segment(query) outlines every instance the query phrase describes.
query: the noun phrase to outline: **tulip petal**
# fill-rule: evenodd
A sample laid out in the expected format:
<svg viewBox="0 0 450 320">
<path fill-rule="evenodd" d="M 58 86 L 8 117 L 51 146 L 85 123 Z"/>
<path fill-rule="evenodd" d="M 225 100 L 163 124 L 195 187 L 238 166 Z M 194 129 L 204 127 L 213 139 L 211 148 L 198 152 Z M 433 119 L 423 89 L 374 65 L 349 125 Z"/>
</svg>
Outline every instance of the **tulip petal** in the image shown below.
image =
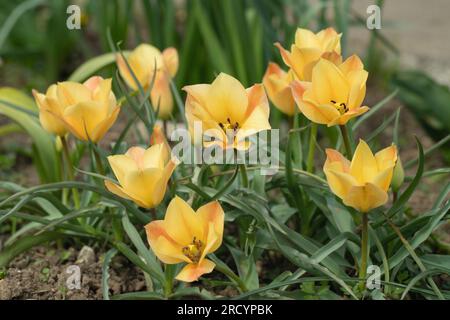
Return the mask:
<svg viewBox="0 0 450 320">
<path fill-rule="evenodd" d="M 58 83 L 57 88 L 57 92 L 56 92 L 58 100 L 64 107 L 71 106 L 82 102 L 91 101 L 91 91 L 84 85 L 79 83 L 66 81 L 67 82 L 62 82 Z"/>
<path fill-rule="evenodd" d="M 214 230 L 215 237 L 215 241 L 210 245 L 209 250 L 205 250 L 205 253 L 211 253 L 217 250 L 220 246 L 222 242 L 224 225 L 224 212 L 221 206 L 218 201 L 214 201 L 204 205 L 197 210 L 197 214 L 201 216 L 204 223 L 204 229 L 208 228 Z M 207 240 L 207 243 L 211 242 Z"/>
<path fill-rule="evenodd" d="M 123 189 L 123 188 L 116 184 L 108 180 L 105 180 L 104 182 L 105 186 L 110 192 L 115 194 L 120 197 L 128 200 L 132 200 L 126 193 Z"/>
<path fill-rule="evenodd" d="M 333 149 L 328 148 L 324 151 L 326 151 L 327 158 L 324 166 L 325 168 L 329 165 L 333 163 L 339 163 L 340 165 L 340 169 L 339 171 L 347 173 L 349 173 L 350 169 L 350 161 L 346 158 L 338 151 Z"/>
<path fill-rule="evenodd" d="M 171 115 L 173 108 L 173 100 L 172 93 L 170 87 L 170 81 L 167 75 L 161 72 L 157 74 L 151 93 L 151 99 L 154 110 L 158 110 L 158 117 L 165 119 Z"/>
<path fill-rule="evenodd" d="M 153 145 L 149 148 L 143 152 L 142 157 L 143 167 L 146 168 L 156 168 L 163 169 L 165 165 L 165 157 L 167 156 L 165 152 L 166 151 L 163 143 Z"/>
<path fill-rule="evenodd" d="M 392 167 L 382 171 L 375 176 L 372 182 L 375 185 L 387 192 L 391 183 L 394 167 Z"/>
<path fill-rule="evenodd" d="M 395 166 L 397 159 L 397 149 L 395 145 L 392 145 L 388 147 L 381 150 L 375 154 L 375 158 L 377 162 L 379 172 L 380 171 L 381 171 L 392 168 Z"/>
<path fill-rule="evenodd" d="M 359 183 L 364 183 L 370 181 L 378 174 L 378 166 L 375 158 L 372 152 L 366 142 L 362 140 L 360 140 L 353 157 L 350 168 L 351 175 L 355 177 Z"/>
<path fill-rule="evenodd" d="M 120 111 L 120 107 L 116 107 L 111 114 L 99 123 L 93 131 L 91 140 L 94 142 L 97 142 L 103 138 L 103 137 L 115 122 L 117 118 Z"/>
<path fill-rule="evenodd" d="M 182 246 L 172 239 L 167 232 L 167 228 L 164 221 L 160 220 L 156 220 L 151 222 L 145 226 L 147 237 L 148 242 L 152 250 L 159 259 L 163 262 L 167 264 L 174 264 L 184 262 L 191 263 L 190 259 L 185 256 L 182 252 Z"/>
<path fill-rule="evenodd" d="M 291 76 L 280 68 L 277 64 L 270 62 L 263 78 L 263 83 L 269 97 L 273 104 L 281 111 L 286 114 L 291 115 L 295 114 L 295 102 L 293 99 L 290 87 L 289 88 L 290 80 Z"/>
<path fill-rule="evenodd" d="M 368 183 L 363 186 L 353 186 L 350 190 L 345 198 L 342 199 L 345 205 L 352 207 L 363 213 L 367 212 L 382 205 L 386 203 L 388 199 L 387 193 L 377 186 L 371 183 Z"/>
<path fill-rule="evenodd" d="M 346 77 L 351 71 L 354 71 L 363 70 L 364 66 L 360 58 L 356 55 L 351 55 L 353 56 L 348 57 L 343 63 L 339 65 L 339 68 Z"/>
<path fill-rule="evenodd" d="M 341 199 L 345 198 L 353 187 L 358 184 L 355 178 L 349 174 L 335 170 L 329 169 L 324 169 L 324 170 L 329 186 L 333 193 L 337 195 Z"/>
<path fill-rule="evenodd" d="M 165 66 L 171 77 L 174 77 L 176 74 L 178 69 L 179 63 L 178 51 L 174 48 L 172 47 L 168 47 L 170 48 L 166 48 L 162 53 L 162 56 Z"/>
<path fill-rule="evenodd" d="M 320 104 L 328 104 L 332 101 L 336 101 L 338 103 L 347 103 L 350 88 L 348 83 L 342 72 L 331 62 L 325 59 L 320 59 L 318 63 L 315 66 L 312 72 L 312 88 L 315 100 Z"/>
<path fill-rule="evenodd" d="M 153 193 L 155 189 L 160 187 L 158 184 L 162 175 L 162 170 L 154 168 L 147 168 L 143 170 L 132 171 L 126 172 L 124 183 L 123 182 L 122 187 L 131 198 L 137 202 L 138 200 L 142 205 L 143 203 L 145 208 L 151 208 L 159 204 L 153 202 Z"/>
<path fill-rule="evenodd" d="M 199 277 L 205 274 L 212 272 L 215 266 L 215 263 L 207 259 L 204 259 L 201 263 L 197 264 L 189 264 L 184 267 L 176 277 L 177 280 L 186 282 L 190 282 L 197 281 Z"/>
<path fill-rule="evenodd" d="M 204 243 L 206 235 L 203 226 L 201 216 L 196 214 L 188 204 L 184 200 L 177 196 L 169 203 L 166 213 L 165 220 L 166 229 L 169 235 L 178 243 L 186 245 L 192 243 L 194 237 L 203 241 Z"/>
<path fill-rule="evenodd" d="M 359 108 L 351 110 L 347 112 L 342 115 L 340 115 L 334 119 L 330 121 L 327 125 L 328 127 L 336 125 L 344 125 L 350 120 L 368 111 L 370 109 L 366 106 L 364 106 Z"/>
<path fill-rule="evenodd" d="M 339 116 L 339 111 L 333 106 L 329 104 L 316 105 L 312 102 L 305 99 L 301 100 L 297 98 L 293 90 L 294 95 L 294 99 L 295 99 L 300 110 L 307 118 L 313 122 L 320 124 L 328 124 L 334 119 Z"/>
<path fill-rule="evenodd" d="M 108 156 L 107 158 L 113 172 L 119 182 L 119 183 L 123 184 L 125 181 L 125 176 L 127 172 L 132 171 L 137 171 L 138 169 L 137 163 L 130 157 L 126 155 L 115 155 L 111 156 Z"/>
<path fill-rule="evenodd" d="M 295 45 L 299 48 L 316 48 L 320 47 L 320 44 L 316 35 L 310 30 L 309 29 L 297 28 L 295 35 Z"/>
<path fill-rule="evenodd" d="M 240 125 L 244 122 L 245 116 L 249 103 L 247 94 L 245 89 L 239 81 L 233 77 L 224 73 L 220 73 L 212 83 L 208 94 L 209 98 L 207 102 L 208 110 L 219 122 L 226 123 L 228 117 L 233 123 L 237 121 Z"/>
<path fill-rule="evenodd" d="M 178 163 L 176 159 L 174 158 L 169 161 L 165 167 L 159 182 L 156 185 L 161 187 L 155 189 L 153 195 L 153 203 L 158 204 L 162 201 L 166 192 L 168 182 L 172 174 Z"/>
</svg>

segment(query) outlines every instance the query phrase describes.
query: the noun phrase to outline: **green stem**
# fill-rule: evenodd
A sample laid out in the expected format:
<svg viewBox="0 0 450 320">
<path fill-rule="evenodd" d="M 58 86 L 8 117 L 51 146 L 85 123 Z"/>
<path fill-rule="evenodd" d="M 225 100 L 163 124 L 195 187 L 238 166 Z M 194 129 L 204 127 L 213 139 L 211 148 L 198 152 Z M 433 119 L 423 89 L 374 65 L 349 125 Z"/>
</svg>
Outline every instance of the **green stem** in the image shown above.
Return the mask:
<svg viewBox="0 0 450 320">
<path fill-rule="evenodd" d="M 311 125 L 309 141 L 309 146 L 307 162 L 307 166 L 306 171 L 312 173 L 314 170 L 314 157 L 315 151 L 316 141 L 318 126 L 316 123 L 312 123 Z"/>
<path fill-rule="evenodd" d="M 353 154 L 350 142 L 349 134 L 346 126 L 344 125 L 339 125 L 344 143 L 345 148 L 346 150 L 347 158 L 351 160 Z"/>
<path fill-rule="evenodd" d="M 93 148 L 94 155 L 95 159 L 96 167 L 99 174 L 104 175 L 105 173 L 105 172 L 100 155 L 97 150 L 97 148 Z"/>
<path fill-rule="evenodd" d="M 65 160 L 66 160 L 66 173 L 69 180 L 74 181 L 73 167 L 72 166 L 70 155 L 69 147 L 66 138 L 63 136 L 61 136 L 62 147 Z M 78 191 L 76 188 L 72 188 L 73 197 L 74 203 L 76 209 L 79 209 L 80 205 L 80 203 Z"/>
<path fill-rule="evenodd" d="M 240 277 L 233 272 L 228 266 L 216 257 L 214 255 L 214 259 L 211 255 L 212 260 L 216 263 L 215 269 L 220 272 L 226 276 L 231 280 L 236 283 L 236 284 L 240 289 L 243 292 L 249 291 L 245 284 Z"/>
<path fill-rule="evenodd" d="M 366 213 L 362 213 L 362 225 L 361 246 L 361 260 L 359 274 L 360 282 L 359 286 L 360 286 L 361 291 L 363 291 L 365 287 L 365 282 L 367 267 L 368 249 L 368 214 Z"/>
<path fill-rule="evenodd" d="M 247 174 L 246 165 L 244 164 L 239 164 L 240 173 L 241 175 L 242 185 L 244 188 L 248 188 L 249 186 L 248 176 Z"/>
</svg>

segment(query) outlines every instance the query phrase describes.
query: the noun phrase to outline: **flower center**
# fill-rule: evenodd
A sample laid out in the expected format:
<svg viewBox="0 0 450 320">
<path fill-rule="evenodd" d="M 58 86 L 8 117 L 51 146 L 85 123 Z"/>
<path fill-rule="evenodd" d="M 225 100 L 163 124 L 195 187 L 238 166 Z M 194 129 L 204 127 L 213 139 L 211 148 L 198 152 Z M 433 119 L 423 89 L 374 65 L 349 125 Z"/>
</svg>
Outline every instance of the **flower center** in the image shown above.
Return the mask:
<svg viewBox="0 0 450 320">
<path fill-rule="evenodd" d="M 339 103 L 333 100 L 331 100 L 331 102 L 340 113 L 341 115 L 349 111 L 349 110 L 345 102 Z"/>
<path fill-rule="evenodd" d="M 224 123 L 220 122 L 219 125 L 223 131 L 224 131 L 227 136 L 229 140 L 234 141 L 236 134 L 239 128 L 239 124 L 238 122 L 232 123 L 230 119 L 231 118 L 227 118 L 227 122 Z"/>
<path fill-rule="evenodd" d="M 197 240 L 194 236 L 192 243 L 188 245 L 183 247 L 182 250 L 183 254 L 187 257 L 194 263 L 198 263 L 201 257 L 204 246 L 203 242 L 201 240 Z"/>
</svg>

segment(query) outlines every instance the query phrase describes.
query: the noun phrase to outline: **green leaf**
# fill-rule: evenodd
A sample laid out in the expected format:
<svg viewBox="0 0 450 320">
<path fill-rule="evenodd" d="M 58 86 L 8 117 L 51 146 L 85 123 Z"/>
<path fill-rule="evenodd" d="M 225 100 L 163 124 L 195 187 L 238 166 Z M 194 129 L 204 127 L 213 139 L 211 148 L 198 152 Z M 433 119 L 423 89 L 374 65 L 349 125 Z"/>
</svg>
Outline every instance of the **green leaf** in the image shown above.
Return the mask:
<svg viewBox="0 0 450 320">
<path fill-rule="evenodd" d="M 0 102 L 0 113 L 6 116 L 20 125 L 30 136 L 36 148 L 36 153 L 34 156 L 35 163 L 42 167 L 43 170 L 41 178 L 42 182 L 51 182 L 60 180 L 59 159 L 56 150 L 54 137 L 48 133 L 43 129 L 35 118 L 10 106 L 9 104 L 29 110 L 37 110 L 33 100 L 23 93 L 18 90 L 13 88 L 4 87 L 0 89 L 0 100 L 7 102 L 7 103 Z"/>
<path fill-rule="evenodd" d="M 69 81 L 81 82 L 96 74 L 100 70 L 105 67 L 113 63 L 115 63 L 116 59 L 116 52 L 111 52 L 92 58 L 85 62 L 76 69 L 71 75 L 68 80 Z M 123 54 L 128 54 L 128 51 L 124 51 Z"/>
<path fill-rule="evenodd" d="M 104 259 L 102 266 L 102 287 L 103 299 L 106 300 L 110 300 L 109 293 L 109 284 L 108 282 L 110 277 L 109 272 L 109 267 L 111 262 L 113 258 L 117 253 L 117 251 L 114 247 L 105 254 Z"/>
</svg>

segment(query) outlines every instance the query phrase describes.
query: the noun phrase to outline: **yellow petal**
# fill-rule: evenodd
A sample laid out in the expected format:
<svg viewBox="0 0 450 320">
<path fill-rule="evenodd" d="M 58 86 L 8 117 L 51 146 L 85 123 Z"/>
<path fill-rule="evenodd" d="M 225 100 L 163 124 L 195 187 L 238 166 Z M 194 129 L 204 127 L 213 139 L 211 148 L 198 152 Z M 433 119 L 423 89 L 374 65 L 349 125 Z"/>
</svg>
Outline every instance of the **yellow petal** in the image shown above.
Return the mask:
<svg viewBox="0 0 450 320">
<path fill-rule="evenodd" d="M 336 118 L 330 121 L 327 125 L 329 126 L 340 125 L 344 125 L 350 120 L 368 111 L 370 109 L 366 106 L 364 106 L 359 108 L 351 110 L 347 112 L 342 115 L 337 116 Z"/>
<path fill-rule="evenodd" d="M 215 242 L 210 244 L 209 250 L 205 250 L 206 253 L 211 253 L 217 250 L 220 246 L 222 242 L 224 225 L 224 212 L 221 206 L 218 201 L 214 201 L 204 205 L 197 210 L 197 214 L 201 216 L 204 224 L 204 228 L 213 229 L 215 236 Z"/>
<path fill-rule="evenodd" d="M 104 182 L 105 186 L 110 192 L 115 194 L 120 197 L 128 200 L 132 200 L 124 190 L 123 188 L 116 184 L 108 180 L 105 180 Z"/>
<path fill-rule="evenodd" d="M 192 243 L 194 237 L 201 240 L 205 243 L 206 231 L 205 233 L 202 217 L 194 212 L 190 206 L 182 199 L 180 197 L 176 196 L 169 204 L 166 212 L 165 223 L 167 233 L 178 243 L 186 245 Z"/>
<path fill-rule="evenodd" d="M 372 182 L 372 183 L 380 188 L 386 192 L 388 191 L 392 179 L 394 168 L 392 167 L 384 170 L 377 174 L 374 178 Z"/>
<path fill-rule="evenodd" d="M 233 77 L 224 73 L 220 73 L 216 78 L 211 85 L 208 95 L 209 100 L 207 102 L 209 112 L 216 115 L 213 117 L 224 124 L 229 117 L 234 122 L 243 123 L 248 104 L 248 97 L 245 89 L 239 81 Z"/>
<path fill-rule="evenodd" d="M 162 56 L 165 66 L 169 73 L 171 77 L 175 76 L 177 72 L 179 64 L 179 60 L 178 53 L 176 49 L 172 47 L 168 48 L 167 48 L 162 52 Z"/>
<path fill-rule="evenodd" d="M 372 180 L 378 173 L 378 166 L 375 158 L 372 152 L 366 142 L 362 140 L 360 140 L 353 157 L 350 168 L 351 175 L 355 177 L 359 183 L 363 184 L 367 182 Z"/>
<path fill-rule="evenodd" d="M 289 74 L 284 71 L 275 63 L 269 63 L 268 67 L 263 78 L 263 83 L 269 97 L 273 104 L 281 111 L 286 114 L 291 115 L 295 114 L 295 103 L 292 96 L 291 90 L 289 86 L 290 82 L 290 78 Z"/>
<path fill-rule="evenodd" d="M 159 181 L 156 185 L 159 186 L 154 190 L 153 197 L 153 202 L 156 206 L 157 205 L 162 201 L 166 192 L 168 182 L 172 174 L 178 163 L 175 158 L 169 161 L 165 167 L 162 173 L 161 177 Z"/>
<path fill-rule="evenodd" d="M 63 136 L 68 132 L 63 122 L 60 120 L 61 116 L 61 107 L 54 98 L 47 97 L 33 89 L 32 93 L 35 99 L 35 101 L 39 109 L 39 116 L 40 122 L 43 128 L 47 131 L 55 134 L 59 136 Z M 52 85 L 53 88 L 56 89 L 56 85 Z M 49 89 L 46 91 L 50 91 L 50 87 Z"/>
<path fill-rule="evenodd" d="M 92 76 L 83 83 L 83 85 L 89 89 L 92 92 L 98 88 L 103 79 L 101 76 Z"/>
<path fill-rule="evenodd" d="M 125 181 L 125 177 L 127 173 L 128 172 L 133 171 L 137 171 L 138 169 L 137 163 L 130 156 L 124 155 L 115 155 L 111 156 L 108 156 L 107 158 L 112 170 L 116 177 L 119 182 L 119 183 L 123 184 Z"/>
<path fill-rule="evenodd" d="M 325 163 L 324 168 L 325 169 L 330 165 L 333 163 L 338 163 L 339 165 L 339 171 L 347 173 L 351 172 L 350 171 L 350 161 L 346 158 L 338 151 L 333 149 L 328 148 L 324 151 L 326 151 L 327 158 Z"/>
<path fill-rule="evenodd" d="M 157 74 L 151 93 L 151 100 L 154 110 L 158 110 L 158 116 L 162 119 L 167 119 L 172 112 L 173 108 L 173 99 L 169 79 L 167 75 L 161 72 Z"/>
<path fill-rule="evenodd" d="M 147 237 L 148 242 L 152 250 L 159 259 L 163 262 L 167 264 L 174 264 L 182 262 L 191 262 L 182 252 L 182 245 L 177 243 L 176 241 L 169 236 L 167 232 L 166 233 L 167 228 L 164 221 L 160 220 L 156 220 L 151 222 L 145 226 Z"/>
<path fill-rule="evenodd" d="M 159 204 L 153 202 L 154 194 L 156 188 L 162 187 L 158 184 L 161 178 L 162 174 L 162 169 L 148 168 L 147 169 L 127 172 L 125 176 L 124 183 L 121 183 L 122 187 L 131 198 L 138 200 L 140 205 L 146 208 L 150 208 L 154 207 Z"/>
<path fill-rule="evenodd" d="M 142 159 L 143 167 L 146 168 L 156 168 L 163 169 L 165 165 L 166 151 L 163 143 L 159 143 L 161 144 L 154 145 L 144 151 Z"/>
<path fill-rule="evenodd" d="M 74 132 L 71 132 L 75 135 L 80 139 L 85 140 L 96 140 L 93 134 L 96 128 L 103 120 L 109 116 L 107 111 L 108 106 L 94 101 L 88 101 L 75 104 L 68 107 L 64 110 L 64 120 L 73 128 Z M 109 125 L 109 122 L 105 123 Z"/>
<path fill-rule="evenodd" d="M 354 185 L 359 185 L 356 179 L 349 174 L 337 170 L 333 170 L 330 168 L 324 169 L 324 170 L 329 186 L 333 193 L 337 195 L 338 197 L 342 199 L 346 197 Z M 331 164 L 330 167 L 334 167 Z"/>
<path fill-rule="evenodd" d="M 190 282 L 197 281 L 199 277 L 205 274 L 212 272 L 215 266 L 215 265 L 212 261 L 205 259 L 200 263 L 198 264 L 187 264 L 180 272 L 176 277 L 177 280 L 186 282 Z"/>
<path fill-rule="evenodd" d="M 349 110 L 353 110 L 361 106 L 364 100 L 366 92 L 366 83 L 368 75 L 367 71 L 363 70 L 353 71 L 349 72 L 348 77 L 347 77 L 350 84 L 350 90 L 348 100 L 348 106 Z"/>
<path fill-rule="evenodd" d="M 348 96 L 350 88 L 345 77 L 339 69 L 331 62 L 325 59 L 320 59 L 318 63 L 315 66 L 312 72 L 312 88 L 314 95 L 314 99 L 320 104 L 329 104 L 332 100 L 339 103 L 348 101 Z"/>
<path fill-rule="evenodd" d="M 323 52 L 318 48 L 303 48 L 301 49 L 296 46 L 292 46 L 291 50 L 291 54 L 292 68 L 299 80 L 306 81 L 311 81 L 313 69 L 319 60 Z"/>
<path fill-rule="evenodd" d="M 168 142 L 166 138 L 160 125 L 155 125 L 151 136 L 150 139 L 150 145 L 163 144 L 164 144 L 163 161 L 165 164 L 169 159 L 171 150 Z"/>
<path fill-rule="evenodd" d="M 318 48 L 320 47 L 320 43 L 316 35 L 311 31 L 307 29 L 299 28 L 297 28 L 295 35 L 295 45 L 299 48 Z"/>
<path fill-rule="evenodd" d="M 397 149 L 395 145 L 392 145 L 388 147 L 381 150 L 375 154 L 375 158 L 377 162 L 379 172 L 389 168 L 393 168 L 395 166 L 397 159 Z"/>
<path fill-rule="evenodd" d="M 300 110 L 307 118 L 313 122 L 320 124 L 327 124 L 340 115 L 339 111 L 333 106 L 329 104 L 317 105 L 315 103 L 312 99 L 308 98 L 311 94 L 311 90 L 304 91 L 303 87 L 294 81 L 291 85 L 293 96 Z"/>
<path fill-rule="evenodd" d="M 341 49 L 340 42 L 341 34 L 338 34 L 333 28 L 329 27 L 317 33 L 317 38 L 321 46 L 322 50 L 327 51 L 334 51 L 339 54 L 341 53 Z"/>
<path fill-rule="evenodd" d="M 361 212 L 365 213 L 386 203 L 388 199 L 387 193 L 377 186 L 371 183 L 368 183 L 363 186 L 353 186 L 350 190 L 347 195 L 343 200 L 344 204 L 354 208 Z"/>
<path fill-rule="evenodd" d="M 95 128 L 92 133 L 92 139 L 90 139 L 94 142 L 97 142 L 102 139 L 106 132 L 110 129 L 117 119 L 117 117 L 120 111 L 120 107 L 116 107 L 110 115 L 99 123 Z"/>
<path fill-rule="evenodd" d="M 356 55 L 353 55 L 348 58 L 341 64 L 340 63 L 339 68 L 346 77 L 351 71 L 354 71 L 363 70 L 364 66 L 360 58 Z"/>
<path fill-rule="evenodd" d="M 57 84 L 57 92 L 56 92 L 58 100 L 63 107 L 71 106 L 77 104 L 81 102 L 86 102 L 91 100 L 91 91 L 87 87 L 80 83 L 72 82 L 66 81 L 68 82 L 61 82 Z"/>
</svg>

